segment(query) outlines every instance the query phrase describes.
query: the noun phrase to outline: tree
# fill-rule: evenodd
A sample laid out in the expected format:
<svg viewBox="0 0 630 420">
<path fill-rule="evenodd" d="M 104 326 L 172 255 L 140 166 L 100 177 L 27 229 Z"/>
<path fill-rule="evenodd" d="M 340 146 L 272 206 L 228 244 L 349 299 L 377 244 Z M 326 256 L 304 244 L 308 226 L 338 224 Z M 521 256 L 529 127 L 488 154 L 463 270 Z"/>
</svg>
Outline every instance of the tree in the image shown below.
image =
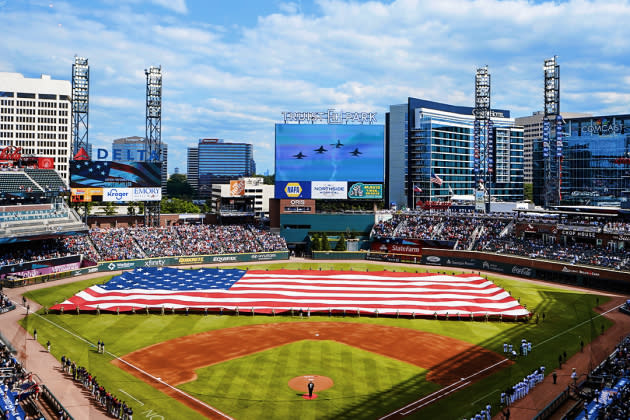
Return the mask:
<svg viewBox="0 0 630 420">
<path fill-rule="evenodd" d="M 167 182 L 167 195 L 170 197 L 192 197 L 194 193 L 192 186 L 188 183 L 186 175 L 182 174 L 172 174 L 169 178 Z"/>
<path fill-rule="evenodd" d="M 263 178 L 264 179 L 263 183 L 266 185 L 274 185 L 275 181 L 275 174 L 271 174 L 273 175 L 264 175 Z"/>
<path fill-rule="evenodd" d="M 182 213 L 200 213 L 199 207 L 195 205 L 191 202 L 178 198 L 163 198 L 161 202 L 161 213 L 173 213 L 177 214 Z"/>
<path fill-rule="evenodd" d="M 321 249 L 321 241 L 319 237 L 319 234 L 316 233 L 311 236 L 311 250 L 314 251 L 320 251 Z"/>
<path fill-rule="evenodd" d="M 325 234 L 327 233 L 323 233 L 322 236 L 321 243 L 322 241 L 322 250 L 325 251 L 329 251 L 331 250 L 327 235 Z"/>
<path fill-rule="evenodd" d="M 117 213 L 117 209 L 115 205 L 111 202 L 106 202 L 104 209 L 105 214 L 111 216 L 111 215 L 115 215 Z"/>
<path fill-rule="evenodd" d="M 525 183 L 523 184 L 524 192 L 524 199 L 527 200 L 533 201 L 533 184 L 531 183 Z"/>
<path fill-rule="evenodd" d="M 346 251 L 347 249 L 347 247 L 344 233 L 341 233 L 335 247 L 335 251 Z"/>
</svg>

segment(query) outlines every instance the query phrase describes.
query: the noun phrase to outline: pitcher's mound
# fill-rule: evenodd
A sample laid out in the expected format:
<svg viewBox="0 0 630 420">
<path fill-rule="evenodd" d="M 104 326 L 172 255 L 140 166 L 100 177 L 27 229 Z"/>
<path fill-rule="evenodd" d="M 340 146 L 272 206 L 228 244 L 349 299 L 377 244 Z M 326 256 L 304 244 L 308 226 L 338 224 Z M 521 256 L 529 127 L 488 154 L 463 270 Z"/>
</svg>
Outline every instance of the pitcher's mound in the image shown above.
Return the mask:
<svg viewBox="0 0 630 420">
<path fill-rule="evenodd" d="M 314 391 L 318 392 L 329 388 L 333 386 L 334 384 L 333 380 L 329 377 L 317 375 L 304 375 L 302 376 L 294 377 L 288 381 L 289 387 L 299 392 L 308 392 L 308 384 L 310 379 L 314 384 Z"/>
</svg>

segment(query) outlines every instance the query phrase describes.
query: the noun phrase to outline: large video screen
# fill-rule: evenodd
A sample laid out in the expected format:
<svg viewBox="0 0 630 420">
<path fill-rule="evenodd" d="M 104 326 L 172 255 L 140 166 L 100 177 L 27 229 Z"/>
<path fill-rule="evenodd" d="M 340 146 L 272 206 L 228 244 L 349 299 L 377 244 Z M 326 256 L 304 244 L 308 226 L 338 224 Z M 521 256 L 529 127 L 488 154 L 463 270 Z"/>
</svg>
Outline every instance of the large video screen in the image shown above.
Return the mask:
<svg viewBox="0 0 630 420">
<path fill-rule="evenodd" d="M 161 162 L 127 162 L 105 161 L 86 161 L 76 160 L 71 162 L 70 169 L 70 188 L 125 188 L 148 187 L 161 187 Z"/>
<path fill-rule="evenodd" d="M 288 182 L 303 181 L 354 181 L 380 183 L 384 182 L 384 125 L 289 124 L 277 124 L 275 136 L 275 180 Z"/>
</svg>

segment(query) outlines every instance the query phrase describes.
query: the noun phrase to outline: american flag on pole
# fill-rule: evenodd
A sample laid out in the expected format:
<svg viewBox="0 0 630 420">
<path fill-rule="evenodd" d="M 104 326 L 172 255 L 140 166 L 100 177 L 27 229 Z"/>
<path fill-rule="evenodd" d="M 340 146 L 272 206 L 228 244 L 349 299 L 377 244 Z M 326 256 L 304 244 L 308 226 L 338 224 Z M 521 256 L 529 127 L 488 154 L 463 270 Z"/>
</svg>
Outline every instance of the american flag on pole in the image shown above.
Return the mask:
<svg viewBox="0 0 630 420">
<path fill-rule="evenodd" d="M 296 310 L 315 312 L 337 312 L 346 311 L 368 313 L 411 315 L 500 315 L 504 317 L 526 316 L 530 313 L 504 290 L 486 279 L 473 274 L 459 275 L 424 274 L 383 271 L 375 272 L 295 270 L 249 270 L 206 268 L 198 270 L 186 270 L 164 267 L 160 268 L 139 268 L 113 278 L 105 284 L 93 286 L 78 293 L 69 299 L 51 308 L 55 310 L 97 310 L 126 312 L 147 307 L 154 309 L 230 310 L 251 311 L 258 313 L 278 313 Z"/>
<path fill-rule="evenodd" d="M 437 175 L 433 172 L 431 172 L 430 182 L 438 185 L 442 185 L 443 184 L 443 180 Z"/>
</svg>

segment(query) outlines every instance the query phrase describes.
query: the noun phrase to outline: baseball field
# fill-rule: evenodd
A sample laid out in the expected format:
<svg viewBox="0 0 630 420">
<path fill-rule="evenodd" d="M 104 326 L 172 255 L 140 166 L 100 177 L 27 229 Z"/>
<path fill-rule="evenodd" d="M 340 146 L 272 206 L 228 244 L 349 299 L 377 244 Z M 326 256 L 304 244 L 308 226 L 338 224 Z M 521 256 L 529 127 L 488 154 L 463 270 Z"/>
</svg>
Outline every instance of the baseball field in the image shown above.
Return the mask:
<svg viewBox="0 0 630 420">
<path fill-rule="evenodd" d="M 397 412 L 393 417 L 454 419 L 472 416 L 488 403 L 497 411 L 500 392 L 541 366 L 547 366 L 547 374 L 558 365 L 558 356 L 564 352 L 570 357 L 612 324 L 593 309 L 607 301 L 607 297 L 514 279 L 491 276 L 491 280 L 511 293 L 534 314 L 530 322 L 496 322 L 354 316 L 279 316 L 181 313 L 149 314 L 47 314 L 42 310 L 24 319 L 21 324 L 31 333 L 36 327 L 40 343 L 52 342 L 52 354 L 59 360 L 63 354 L 87 369 L 107 390 L 134 407 L 135 418 L 170 419 L 221 418 L 221 413 L 236 419 L 341 418 L 378 418 Z M 105 282 L 111 275 L 28 292 L 27 297 L 49 307 L 92 285 Z M 268 264 L 269 268 L 307 269 L 417 271 L 418 267 L 362 263 L 287 263 Z M 518 345 L 523 338 L 533 343 L 533 351 L 529 356 L 507 359 L 503 352 L 503 343 Z M 303 399 L 308 378 L 315 380 L 315 400 Z M 96 353 L 96 342 L 105 342 L 106 354 Z M 603 354 L 593 354 L 593 359 L 601 359 L 607 355 Z M 459 272 L 439 269 L 450 274 Z"/>
</svg>

